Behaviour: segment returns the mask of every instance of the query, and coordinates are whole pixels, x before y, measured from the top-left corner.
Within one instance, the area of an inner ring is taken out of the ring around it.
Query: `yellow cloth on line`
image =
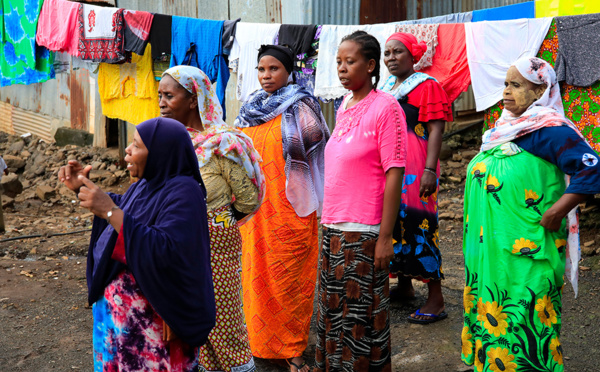
[[[576,15],[595,13],[600,13],[600,1],[596,0],[535,0],[535,10],[536,18]]]
[[[158,117],[160,113],[158,102],[158,83],[154,78],[150,44],[148,43],[143,56],[132,53],[131,63],[115,64],[101,63],[98,76],[98,84],[103,114],[109,118],[120,119],[136,125],[146,120]]]

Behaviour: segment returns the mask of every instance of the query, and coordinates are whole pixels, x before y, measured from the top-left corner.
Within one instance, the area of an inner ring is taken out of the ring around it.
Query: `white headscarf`
[[[583,138],[575,125],[565,117],[560,91],[555,72],[551,65],[542,59],[534,57],[528,57],[517,60],[513,65],[524,78],[535,84],[544,84],[546,89],[541,97],[530,105],[524,113],[519,116],[515,116],[505,108],[500,118],[496,123],[494,128],[487,130],[484,134],[481,150],[485,151],[524,135],[544,127],[555,126],[568,126],[573,129]]]

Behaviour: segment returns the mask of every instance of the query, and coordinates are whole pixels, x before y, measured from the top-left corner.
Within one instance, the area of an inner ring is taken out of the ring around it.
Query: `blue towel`
[[[472,22],[489,21],[495,21],[510,20],[524,18],[535,18],[535,1],[529,1],[527,2],[499,7],[473,11],[473,15]]]
[[[171,67],[179,65],[189,65],[197,67],[203,71],[216,86],[216,93],[224,112],[224,120],[225,118],[225,92],[229,76],[229,70],[222,53],[222,34],[224,21],[219,21],[173,16],[172,19],[171,50],[172,54],[170,64]]]

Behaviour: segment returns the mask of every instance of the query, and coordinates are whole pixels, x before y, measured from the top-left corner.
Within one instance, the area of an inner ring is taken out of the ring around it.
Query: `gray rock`
[[[33,167],[32,169],[33,173],[37,176],[40,176],[46,173],[46,168],[44,164],[40,164],[38,165]]]
[[[479,152],[475,150],[467,150],[462,152],[462,157],[467,160],[470,160],[478,154]]]
[[[26,163],[26,161],[21,158],[22,157],[10,155],[6,155],[2,157],[6,163],[6,164],[10,171],[14,172],[25,167]]]
[[[8,196],[3,194],[1,200],[2,208],[7,208],[14,207],[14,198],[12,198]]]
[[[10,145],[10,146],[8,149],[8,151],[19,153],[24,149],[25,145],[24,141],[19,140]]]
[[[55,135],[56,146],[64,146],[69,144],[83,147],[84,146],[91,146],[93,142],[93,134],[87,132],[82,130],[73,129],[64,127],[59,127]]]
[[[0,184],[3,190],[3,194],[4,194],[12,198],[19,194],[23,191],[23,185],[19,180],[17,175],[13,173],[8,174],[10,175],[3,176],[1,182],[0,180]]]
[[[92,170],[91,172],[90,170],[89,178],[92,182],[97,183],[105,179],[113,177],[112,173],[105,170]]]
[[[45,154],[41,152],[40,152],[35,156],[34,160],[34,164],[37,165],[47,163],[47,159],[48,160]]]
[[[103,163],[99,161],[95,161],[91,163],[92,169],[94,170],[98,170],[102,164]]]
[[[445,142],[443,142],[441,148],[439,158],[441,161],[449,159],[452,157],[453,151]]]
[[[55,189],[49,186],[45,185],[39,185],[36,190],[36,194],[38,198],[44,201],[46,201],[56,196],[56,192]]]

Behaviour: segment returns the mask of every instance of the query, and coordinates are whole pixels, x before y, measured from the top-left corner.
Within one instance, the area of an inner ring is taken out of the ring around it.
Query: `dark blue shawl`
[[[149,153],[142,179],[132,185],[123,196],[110,194],[114,201],[124,211],[123,232],[127,265],[114,261],[111,257],[118,235],[116,231],[101,218],[95,217],[88,255],[87,275],[90,305],[95,302],[103,295],[105,287],[124,269],[130,270],[143,293],[153,307],[179,338],[193,346],[203,345],[215,323],[216,310],[210,263],[210,251],[205,190],[199,171],[192,143],[184,126],[175,120],[163,118],[149,120],[137,126],[137,130]]]

